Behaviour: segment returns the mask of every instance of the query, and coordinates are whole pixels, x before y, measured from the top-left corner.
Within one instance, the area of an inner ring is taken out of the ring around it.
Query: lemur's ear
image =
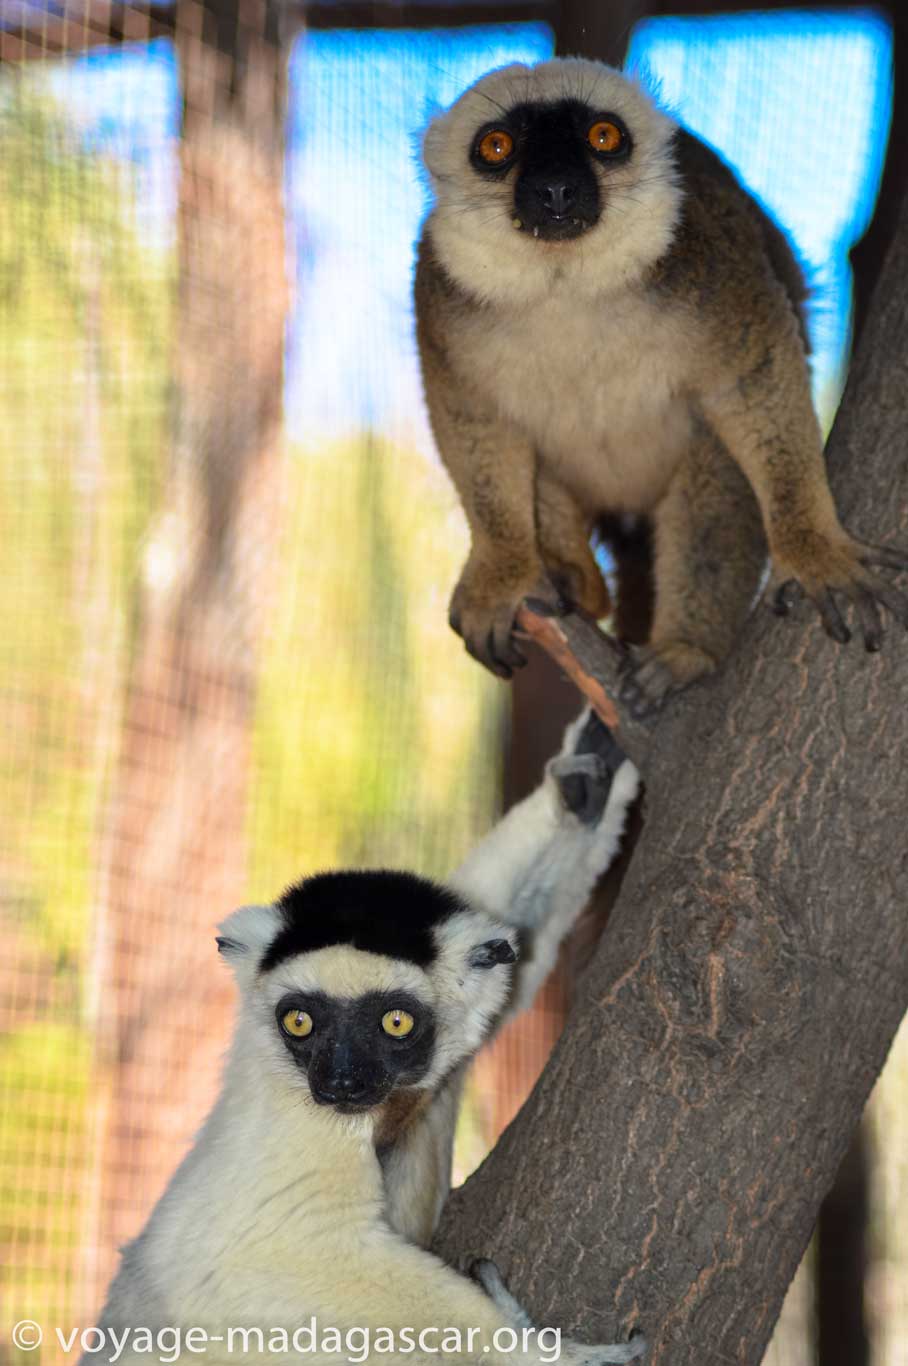
[[[517,954],[511,943],[506,938],[498,938],[483,943],[474,947],[469,956],[469,967],[486,969],[501,964],[512,963],[517,960]]]
[[[221,932],[215,937],[219,953],[234,966],[244,959],[257,961],[279,929],[279,914],[273,906],[256,906],[243,907],[233,912],[217,929]]]
[[[238,940],[224,936],[216,936],[216,941],[218,948],[218,952],[229,958],[231,956],[244,954],[248,952],[248,946]]]

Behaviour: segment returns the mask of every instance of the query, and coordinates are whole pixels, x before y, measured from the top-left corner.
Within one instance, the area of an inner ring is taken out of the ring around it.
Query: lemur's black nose
[[[356,1105],[372,1099],[375,1093],[375,1088],[356,1076],[336,1074],[324,1079],[310,1078],[310,1086],[314,1097],[320,1104],[341,1105]]]
[[[574,183],[559,180],[546,183],[538,187],[537,191],[546,209],[554,216],[559,217],[563,216],[576,198],[577,190]]]
[[[351,1071],[339,1071],[335,1070],[318,1077],[316,1084],[320,1097],[330,1103],[346,1102],[359,1100],[368,1093],[370,1088],[364,1081],[362,1077]]]
[[[349,1074],[335,1074],[331,1081],[331,1088],[336,1099],[348,1100],[360,1097],[366,1093],[368,1089],[363,1083],[359,1077]]]

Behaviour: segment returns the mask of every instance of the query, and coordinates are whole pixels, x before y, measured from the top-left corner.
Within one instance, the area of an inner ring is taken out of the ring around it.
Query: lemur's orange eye
[[[489,165],[500,165],[510,157],[514,148],[514,139],[506,130],[498,129],[485,133],[478,146],[478,152],[481,159]]]
[[[595,152],[613,153],[622,149],[625,142],[625,134],[618,124],[609,120],[601,120],[594,123],[589,129],[587,134],[588,142]]]

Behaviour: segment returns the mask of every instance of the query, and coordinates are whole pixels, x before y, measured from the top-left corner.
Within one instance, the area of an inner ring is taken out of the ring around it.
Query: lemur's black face
[[[599,167],[629,158],[632,150],[631,138],[623,121],[614,113],[593,110],[581,101],[567,99],[554,103],[516,105],[497,120],[478,128],[469,155],[476,173],[493,178],[513,177],[514,228],[550,242],[575,239],[598,222],[602,208]]]
[[[383,1103],[395,1088],[416,1085],[428,1071],[434,1053],[435,1025],[432,1009],[405,991],[389,993],[369,992],[351,1000],[339,1000],[321,993],[290,992],[279,1001],[275,1013],[280,1034],[296,1065],[306,1074],[313,1099],[320,1105],[330,1105],[343,1114],[365,1111]]]

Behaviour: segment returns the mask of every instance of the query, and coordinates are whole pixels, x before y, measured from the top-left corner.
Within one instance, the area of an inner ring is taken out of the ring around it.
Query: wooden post
[[[175,28],[183,100],[172,454],[167,491],[150,541],[139,599],[137,641],[124,721],[123,744],[105,838],[95,966],[103,1140],[96,1184],[93,1277],[96,1295],[110,1274],[116,1248],[137,1232],[210,1102],[220,1064],[232,989],[214,966],[214,925],[244,896],[246,795],[258,639],[277,536],[282,435],[283,343],[287,304],[283,211],[283,163],[287,44],[278,0],[178,0]]]
[[[651,10],[647,0],[560,0],[558,19],[556,23],[556,48],[558,55],[570,55],[594,58],[620,67],[624,60],[631,31],[634,25]]]

